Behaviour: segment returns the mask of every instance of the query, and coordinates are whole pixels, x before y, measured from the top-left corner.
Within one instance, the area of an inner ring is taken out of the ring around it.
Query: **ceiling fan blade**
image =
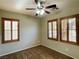
[[[44,11],[48,14],[50,14],[50,12],[46,10]]]
[[[51,8],[58,9],[56,5],[57,4],[52,4],[54,5],[50,5],[45,8]]]

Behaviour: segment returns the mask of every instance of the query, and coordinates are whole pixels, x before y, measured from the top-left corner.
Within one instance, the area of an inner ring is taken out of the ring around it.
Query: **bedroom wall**
[[[0,11],[0,56],[1,56],[11,53],[25,49],[36,46],[40,44],[40,19],[29,16],[25,15],[12,12],[1,10]],[[1,18],[3,17],[17,19],[21,20],[20,21],[20,41],[16,42],[9,43],[1,44],[1,39],[2,41],[1,37],[2,37],[1,31],[2,33],[1,28]]]
[[[41,34],[42,37],[41,44],[47,47],[57,51],[66,55],[73,57],[75,59],[79,59],[79,46],[66,43],[65,43],[58,41],[49,40],[47,37],[47,21],[50,20],[58,18],[58,21],[60,21],[59,18],[71,15],[79,14],[79,10],[78,5],[74,7],[72,6],[69,8],[64,8],[63,10],[59,10],[61,11],[54,14],[53,13],[43,18],[42,22],[41,20],[42,24],[42,36]],[[59,41],[60,39],[60,33],[58,39]],[[59,25],[58,24],[58,26],[59,26]],[[59,31],[59,30],[58,29],[58,31]]]

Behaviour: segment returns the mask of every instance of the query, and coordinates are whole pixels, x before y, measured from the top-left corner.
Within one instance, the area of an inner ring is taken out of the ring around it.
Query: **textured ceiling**
[[[35,16],[35,10],[31,11],[25,10],[25,8],[29,8],[34,7],[35,9],[36,5],[34,1],[35,0],[0,0],[0,9],[6,10],[9,11],[21,13],[33,16]],[[45,6],[47,6],[53,4],[57,4],[57,5],[60,10],[73,7],[77,7],[78,9],[79,5],[79,0],[45,0]],[[45,13],[44,16],[46,15]],[[52,12],[52,11],[51,10],[51,12]]]

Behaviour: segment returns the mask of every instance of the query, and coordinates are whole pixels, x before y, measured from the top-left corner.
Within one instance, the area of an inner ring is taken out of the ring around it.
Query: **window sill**
[[[15,42],[18,42],[20,40],[14,40],[10,41],[5,41],[1,43],[3,44]]]
[[[74,45],[79,45],[75,42],[67,42],[69,41],[60,40],[60,42],[61,42]]]
[[[47,39],[51,40],[58,41],[58,39],[50,38]]]

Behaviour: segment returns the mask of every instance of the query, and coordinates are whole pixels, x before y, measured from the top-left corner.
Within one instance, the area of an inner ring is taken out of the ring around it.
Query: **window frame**
[[[47,35],[48,39],[58,41],[58,19],[52,19],[54,20],[49,20],[47,23]],[[49,22],[51,22],[52,23],[53,22],[56,21],[57,33],[57,38],[55,38],[57,39],[53,38],[53,24],[52,25],[52,38],[49,37]]]
[[[5,43],[7,43],[19,41],[20,37],[19,39],[19,28],[20,28],[19,24],[19,20],[17,19],[6,18],[2,17],[2,44]],[[7,40],[7,41],[3,38],[5,38],[5,30],[4,26],[5,28],[4,24],[5,25],[4,21],[11,21],[11,40]],[[17,21],[18,23],[18,30],[17,28],[18,34],[17,32],[18,36],[18,39],[13,40],[12,37],[12,33],[13,35],[12,30],[13,32],[12,27],[12,23],[13,21]]]
[[[78,34],[79,36],[79,26],[78,28],[79,24],[79,14],[77,14],[75,15],[69,16],[60,18],[60,41],[63,42],[69,43],[72,44],[79,45],[79,41],[78,38],[79,40]],[[69,41],[69,26],[68,22],[69,18],[76,18],[76,42]],[[61,25],[62,27],[61,21],[65,19],[66,21],[67,19],[67,41],[63,40],[62,39],[62,28]]]

